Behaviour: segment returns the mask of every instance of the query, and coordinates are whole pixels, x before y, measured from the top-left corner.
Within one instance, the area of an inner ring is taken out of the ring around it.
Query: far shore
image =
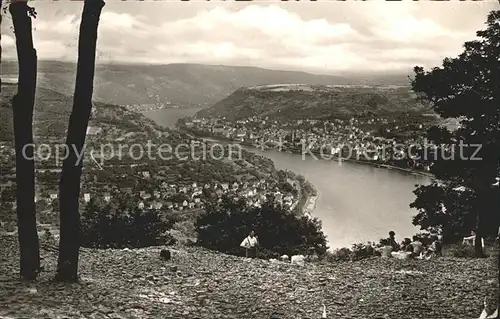
[[[385,164],[377,163],[373,161],[364,161],[353,159],[342,159],[342,161],[362,165],[370,165],[374,167],[400,172],[406,175],[415,175],[424,176],[433,179],[434,175],[428,172],[397,167]],[[180,128],[181,130],[189,135],[193,138],[199,138],[209,143],[215,143],[219,142],[224,143],[232,143],[244,146],[249,146],[249,151],[253,151],[250,148],[259,149],[254,146],[244,142],[221,138],[214,136],[200,136],[194,132]],[[304,216],[311,218],[317,217],[315,213],[317,202],[321,194],[317,189],[315,195],[308,195],[307,198],[301,208],[301,211]],[[343,247],[344,246],[330,246],[331,243],[327,236],[327,242],[330,251]],[[297,152],[287,152],[296,155],[301,155]],[[314,204],[310,204],[310,199],[314,198]],[[269,150],[274,151],[271,147]]]
[[[410,174],[424,176],[428,177],[432,179],[435,177],[432,173],[408,168],[404,168],[386,164],[378,163],[374,161],[364,160],[360,160],[349,158],[341,159],[337,157],[330,160],[345,161],[351,163],[374,166],[374,167],[381,168],[403,172]],[[236,140],[220,138],[216,136],[200,136],[196,135],[196,132],[183,128],[184,131],[193,134],[198,137],[206,141],[211,142],[219,142],[217,141],[229,142],[249,147],[256,148],[255,146],[249,143],[243,142]],[[298,152],[290,151],[289,154],[299,154]],[[311,151],[310,153],[319,155],[317,152]],[[274,150],[271,147],[270,150]]]

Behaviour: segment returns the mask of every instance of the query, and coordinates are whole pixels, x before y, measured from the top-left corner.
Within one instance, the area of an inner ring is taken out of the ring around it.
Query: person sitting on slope
[[[400,245],[396,242],[395,237],[395,233],[394,231],[390,231],[388,241],[390,246],[392,246],[393,251],[396,252],[400,250]]]
[[[421,255],[424,250],[423,244],[420,240],[418,236],[413,236],[413,240],[410,245],[413,247],[413,253],[412,257],[417,257],[421,256]]]
[[[381,255],[382,258],[390,258],[392,257],[391,252],[392,254],[393,249],[388,240],[389,239],[382,239],[381,241],[382,247],[379,247],[377,250]]]
[[[442,255],[442,244],[439,240],[437,236],[432,236],[431,238],[433,241],[429,248],[427,250],[424,256],[425,259],[430,259],[434,257],[441,257]]]

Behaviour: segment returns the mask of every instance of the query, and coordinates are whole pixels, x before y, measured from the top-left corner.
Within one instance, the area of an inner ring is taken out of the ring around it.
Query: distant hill
[[[60,93],[54,90],[38,87],[36,93],[34,115],[34,130],[35,140],[40,143],[55,139],[63,141],[65,137],[73,100],[71,96]],[[123,107],[116,106],[99,102],[94,103],[93,115],[89,125],[104,126],[110,126],[117,130],[128,131],[143,131],[146,124],[151,124],[152,122],[141,115],[127,110]],[[3,84],[2,87],[0,109],[0,141],[13,141],[13,115],[11,102],[12,98],[17,91],[17,85]]]
[[[197,115],[206,117],[219,116],[237,120],[254,116],[281,119],[303,119],[307,118],[316,119],[335,117],[370,115],[374,116],[426,111],[430,112],[427,108],[417,102],[415,94],[411,92],[410,87],[400,86],[371,87],[367,86],[285,85],[266,85],[239,89],[229,96],[207,109],[201,110]]]
[[[242,87],[271,84],[282,84],[301,83],[315,85],[340,84],[391,84],[396,85],[409,83],[405,74],[383,75],[345,75],[341,76],[317,75],[303,72],[270,70],[253,67],[221,66],[213,65],[187,64],[150,65],[128,64],[100,64],[96,68],[94,100],[118,105],[135,104],[153,104],[159,101],[163,103],[169,103],[180,106],[210,106],[226,97],[236,90]],[[39,61],[38,70],[38,83],[39,87],[50,89],[66,95],[72,95],[74,87],[76,65],[72,63],[49,61]],[[11,77],[17,73],[17,63],[10,61],[2,61],[2,74],[6,77]]]

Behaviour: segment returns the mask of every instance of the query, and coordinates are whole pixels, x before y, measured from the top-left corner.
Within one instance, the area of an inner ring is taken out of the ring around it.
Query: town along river
[[[419,230],[412,225],[412,216],[417,212],[409,208],[409,204],[414,200],[415,196],[412,192],[416,184],[427,184],[431,181],[428,177],[375,167],[369,165],[345,162],[340,165],[337,160],[318,160],[311,157],[302,158],[302,155],[268,150],[264,151],[251,147],[241,146],[248,150],[272,159],[278,169],[287,169],[303,175],[308,180],[313,184],[319,193],[319,197],[312,215],[319,218],[322,222],[323,230],[328,237],[330,248],[349,247],[354,243],[377,240],[383,237],[387,237],[390,230],[395,230],[398,241],[411,236]],[[161,125],[169,125],[161,119],[169,116],[161,111],[154,117],[151,111],[146,115]]]

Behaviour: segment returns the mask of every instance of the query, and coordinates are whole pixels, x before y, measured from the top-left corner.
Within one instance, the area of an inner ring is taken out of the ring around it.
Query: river
[[[347,247],[354,243],[377,240],[383,237],[387,237],[390,230],[395,230],[398,241],[411,236],[419,230],[412,225],[411,219],[416,212],[409,208],[409,204],[414,200],[415,196],[412,192],[416,184],[428,184],[431,180],[425,176],[415,175],[362,164],[325,160],[277,151],[263,151],[249,147],[244,147],[253,152],[271,158],[278,169],[287,169],[303,175],[315,186],[319,193],[319,197],[313,215],[321,220],[323,229],[332,248]],[[148,112],[144,114],[160,125],[170,126],[178,119],[179,111],[170,114],[168,109],[154,112]]]
[[[203,108],[191,107],[186,107],[184,108],[174,108],[164,109],[156,111],[148,111],[142,112],[145,116],[155,121],[159,125],[166,127],[172,127],[176,125],[177,120],[184,117],[193,116]]]

